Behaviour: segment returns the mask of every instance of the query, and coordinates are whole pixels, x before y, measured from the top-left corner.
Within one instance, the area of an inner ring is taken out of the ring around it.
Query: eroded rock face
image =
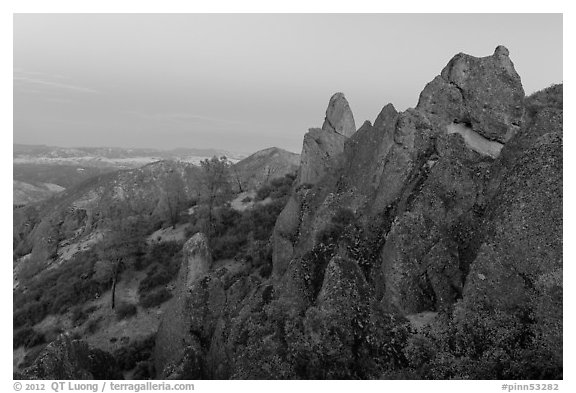
[[[346,139],[356,131],[353,116],[347,101],[342,93],[336,93],[330,100],[322,129],[312,127],[304,137],[302,152],[300,156],[300,166],[295,183],[295,187],[286,206],[277,220],[273,236],[273,254],[274,276],[279,277],[284,273],[291,259],[294,255],[297,240],[300,234],[299,232],[308,210],[307,198],[309,189],[321,180],[325,178],[327,174],[336,170],[341,163]]]
[[[208,243],[207,236],[199,232],[194,235],[184,244],[183,251],[183,263],[186,268],[186,287],[190,289],[196,280],[211,269],[212,258]]]
[[[86,342],[79,340],[75,340],[66,334],[62,334],[45,348],[31,366],[16,376],[19,379],[42,380],[105,380],[124,379],[115,360],[111,355],[101,350],[91,348]]]
[[[365,195],[369,195],[375,192],[379,185],[386,162],[386,158],[394,144],[394,131],[398,117],[398,113],[392,104],[388,104],[382,110],[378,116],[373,126],[368,122],[364,123],[356,133],[350,139],[346,141],[345,152],[347,167],[347,176],[348,184],[357,189],[358,193]],[[367,178],[367,174],[371,175]]]
[[[348,102],[343,93],[336,93],[331,98],[327,109],[324,123],[322,129],[326,131],[334,131],[346,137],[351,137],[356,132],[356,128],[354,118]]]
[[[333,130],[325,130],[316,128],[312,128],[305,134],[301,157],[300,170],[296,181],[298,185],[309,184],[316,184],[336,162],[337,158],[343,151],[346,137]]]
[[[194,292],[204,287],[200,282],[211,269],[212,259],[206,236],[202,233],[197,233],[184,244],[182,264],[178,276],[173,298],[170,300],[156,336],[155,359],[157,372],[164,378],[174,378],[174,374],[181,378],[197,378],[201,372],[199,356],[200,350],[198,340],[190,331],[190,327],[195,314],[190,306]],[[177,368],[182,366],[182,359],[186,359],[185,372]]]
[[[198,270],[188,292],[187,328],[190,339],[167,376],[215,378],[378,378],[388,370],[407,368],[406,353],[414,355],[415,347],[407,347],[406,337],[415,333],[404,326],[409,319],[421,333],[448,323],[447,335],[461,334],[478,320],[482,328],[515,333],[521,324],[520,338],[531,337],[525,354],[553,358],[553,368],[561,362],[561,354],[548,355],[562,344],[562,109],[550,107],[545,100],[522,118],[523,92],[506,50],[500,46],[493,55],[483,59],[458,54],[438,77],[425,88],[417,108],[398,113],[391,104],[384,107],[373,124],[367,122],[349,138],[339,132],[331,119],[338,112],[338,94],[331,101],[323,129],[314,129],[305,136],[299,179],[285,208],[278,218],[273,235],[273,277],[266,279],[244,270],[239,276],[213,269],[209,264],[195,264]],[[523,355],[494,346],[480,350],[479,360],[460,353],[440,353],[440,369],[448,357],[456,359],[446,367],[449,377],[466,378],[477,363],[498,369],[501,362],[517,363]],[[449,374],[460,360],[468,365],[461,374]]]
[[[479,58],[461,53],[455,56],[442,71],[441,75],[428,84],[421,94],[417,108],[444,119],[450,122],[464,123],[469,124],[474,131],[488,140],[504,143],[508,141],[520,127],[523,113],[523,103],[524,93],[520,78],[515,70],[507,49],[499,45],[492,56]]]
[[[489,220],[487,231],[488,235],[472,267],[465,288],[465,300],[474,303],[481,303],[499,308],[518,307],[525,302],[538,302],[545,296],[547,291],[561,288],[562,272],[562,134],[553,132],[544,135],[516,161],[514,168],[503,182],[488,209]]]

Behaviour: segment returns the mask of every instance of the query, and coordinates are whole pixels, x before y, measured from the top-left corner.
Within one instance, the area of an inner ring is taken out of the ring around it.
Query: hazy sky
[[[422,88],[437,75],[455,53],[463,52],[476,56],[491,55],[498,44],[507,46],[527,94],[562,81],[562,15],[558,14],[464,14],[212,14],[17,14],[14,19],[14,142],[66,146],[171,147],[212,147],[248,152],[275,145],[299,153],[303,135],[309,127],[321,127],[330,95],[339,91],[344,92],[354,113],[357,128],[366,120],[373,121],[383,106],[391,101],[399,111],[415,106]]]

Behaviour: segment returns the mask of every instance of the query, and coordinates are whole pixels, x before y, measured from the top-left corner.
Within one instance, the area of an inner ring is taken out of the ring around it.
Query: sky
[[[391,102],[399,111],[414,107],[424,86],[435,77],[455,54],[462,52],[480,57],[490,55],[499,44],[507,46],[527,94],[563,81],[562,56],[562,14],[16,14],[14,18],[13,67],[13,142],[62,146],[105,146],[159,148],[215,148],[247,153],[273,146],[300,153],[303,136],[308,129],[322,125],[330,95],[342,91],[349,101],[358,128],[366,120],[374,121],[382,107]]]

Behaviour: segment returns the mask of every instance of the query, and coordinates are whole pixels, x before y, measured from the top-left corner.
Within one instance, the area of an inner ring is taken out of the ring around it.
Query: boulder
[[[518,130],[522,122],[524,91],[520,79],[509,56],[508,50],[502,46],[498,46],[492,56],[479,58],[461,53],[453,57],[438,77],[428,84],[422,92],[420,96],[417,108],[440,118],[444,125],[451,122],[468,124],[474,132],[491,141],[506,143]]]

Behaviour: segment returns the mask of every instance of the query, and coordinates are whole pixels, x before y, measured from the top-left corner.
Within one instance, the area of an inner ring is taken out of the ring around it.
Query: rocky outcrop
[[[351,137],[356,132],[356,128],[353,115],[348,102],[343,93],[336,93],[331,98],[326,112],[326,116],[321,130],[328,131],[334,131],[346,137]]]
[[[302,185],[309,185],[316,184],[329,170],[335,166],[338,155],[342,153],[346,137],[334,131],[312,128],[305,134],[301,157],[300,168],[297,179],[297,184]]]
[[[339,93],[331,99],[323,129],[313,129],[305,136],[298,179],[273,231],[273,276],[265,279],[246,267],[213,269],[202,237],[187,243],[192,281],[182,285],[186,290],[174,314],[178,320],[166,315],[157,343],[167,353],[159,357],[164,378],[344,378],[419,377],[445,378],[492,377],[558,377],[562,359],[562,107],[552,103],[558,91],[552,90],[539,99],[524,100],[520,81],[505,49],[499,46],[493,56],[478,58],[461,54],[452,59],[440,76],[426,86],[417,107],[400,113],[390,104],[385,106],[373,123],[365,122],[355,134],[345,132],[347,106]],[[179,333],[168,333],[167,327],[178,327]]]
[[[356,133],[344,141],[344,152],[328,166],[321,161],[307,161],[315,171],[303,172],[313,181],[296,189],[277,223],[274,234],[274,275],[279,283],[279,297],[294,309],[311,315],[346,315],[337,305],[321,300],[332,297],[329,283],[335,263],[331,258],[345,251],[371,289],[364,305],[376,300],[382,310],[410,318],[416,315],[450,315],[455,310],[476,310],[480,304],[487,304],[488,309],[526,306],[527,312],[544,315],[546,309],[561,316],[561,235],[561,167],[562,141],[553,133],[562,130],[562,110],[549,103],[525,103],[522,85],[505,48],[498,46],[492,56],[481,58],[460,54],[453,58],[438,77],[426,86],[416,108],[399,113],[390,105],[385,106],[374,123],[365,122]],[[544,334],[543,316],[532,326],[549,346],[556,348],[561,344],[560,319],[554,317],[550,334]],[[551,199],[554,213],[545,219],[541,216],[545,198]],[[312,144],[305,139],[305,146],[315,154],[301,154],[317,158],[321,143]],[[354,224],[338,224],[343,212],[352,217]],[[340,286],[353,285],[358,280],[342,276]],[[351,302],[354,296],[347,294],[339,302]],[[377,307],[372,304],[367,313],[376,313]],[[536,178],[547,179],[535,188]],[[346,359],[357,355],[341,353]],[[527,225],[533,229],[520,234]],[[344,330],[345,320],[337,327]]]
[[[199,232],[190,238],[183,246],[183,263],[186,276],[185,282],[186,288],[191,288],[196,281],[203,275],[207,273],[211,268],[212,262],[212,258],[208,244],[208,239],[204,234]]]
[[[455,56],[442,71],[440,75],[427,85],[421,94],[416,108],[439,117],[445,122],[452,122],[469,124],[472,130],[485,138],[489,140],[505,143],[518,131],[522,121],[524,91],[519,77],[509,56],[509,50],[502,46],[498,46],[492,56],[480,58],[461,53]]]
[[[206,236],[202,233],[197,233],[184,244],[182,264],[179,273],[175,290],[175,296],[171,299],[161,322],[156,339],[156,346],[155,357],[156,367],[161,376],[168,378],[175,373],[180,378],[197,378],[201,370],[200,362],[198,358],[199,344],[191,329],[192,322],[197,311],[193,306],[198,299],[197,293],[202,286],[201,281],[211,269],[212,259]],[[180,370],[183,366],[187,371]]]
[[[356,132],[353,116],[347,101],[342,93],[337,93],[331,97],[322,129],[312,128],[305,134],[300,159],[300,166],[295,183],[295,188],[285,208],[280,214],[275,227],[273,237],[274,249],[273,253],[274,267],[274,276],[278,277],[283,274],[290,260],[294,254],[295,240],[299,235],[299,230],[310,207],[308,189],[326,177],[328,173],[335,171],[341,163],[345,143],[348,137]]]
[[[521,84],[504,47],[498,47],[493,55],[481,59],[459,53],[436,78],[425,87],[417,107],[399,113],[391,104],[385,106],[373,123],[366,122],[354,134],[344,97],[340,93],[331,98],[323,129],[313,129],[305,136],[298,179],[273,231],[273,274],[269,278],[242,261],[212,263],[205,236],[196,235],[186,243],[175,298],[171,301],[157,336],[156,365],[162,378],[214,379],[333,378],[562,378],[562,99],[556,87],[524,100]]]
[[[346,99],[342,93],[336,93],[331,98],[326,113],[326,117],[323,125],[321,129],[315,128],[311,128],[308,133],[304,136],[300,167],[297,180],[297,185],[302,185],[306,184],[310,185],[315,184],[326,175],[328,171],[336,166],[338,157],[343,151],[345,141],[356,132],[356,130],[352,112]]]
[[[92,348],[84,341],[72,339],[69,335],[63,334],[47,346],[38,356],[32,365],[16,375],[14,379],[47,380],[109,380],[124,379],[115,360],[111,355],[103,351]]]
[[[562,139],[562,133],[552,132],[542,136],[515,161],[516,165],[508,174],[487,209],[486,237],[472,265],[464,291],[464,298],[471,307],[487,306],[500,309],[519,308],[528,303],[547,302],[546,307],[556,307],[556,317],[562,319],[561,304],[548,303],[553,299],[550,292],[562,290]]]

